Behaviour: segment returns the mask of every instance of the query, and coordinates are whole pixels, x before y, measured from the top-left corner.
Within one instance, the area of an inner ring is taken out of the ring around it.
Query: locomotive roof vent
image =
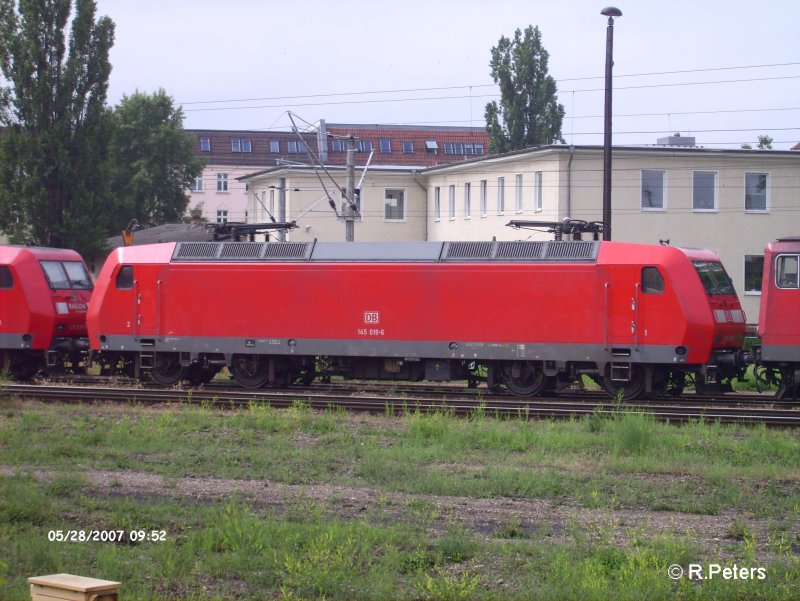
[[[514,241],[512,242],[446,242],[441,261],[449,262],[482,261],[514,261],[527,262],[550,261],[596,261],[600,242],[589,241]]]
[[[243,259],[256,259],[260,257],[263,244],[251,242],[230,242],[228,243],[223,243],[221,248],[220,257],[222,259],[230,258]]]
[[[449,242],[447,246],[443,260],[467,260],[471,259],[478,260],[483,260],[491,258],[494,244],[493,242]]]
[[[500,242],[497,249],[496,258],[500,260],[527,259],[541,259],[543,248],[546,243],[540,242],[518,241],[516,242]]]
[[[213,242],[185,242],[178,243],[173,254],[173,260],[195,260],[212,259],[216,257],[220,244]]]
[[[268,243],[264,244],[264,252],[262,256],[264,260],[287,259],[306,260],[313,246],[311,243],[287,242],[277,242],[275,243]]]
[[[308,260],[313,245],[309,243],[282,243],[246,242],[186,242],[177,244],[172,259],[174,261],[267,261]]]
[[[577,259],[596,259],[599,243],[588,241],[549,241],[546,246],[543,258],[548,259],[576,260]]]

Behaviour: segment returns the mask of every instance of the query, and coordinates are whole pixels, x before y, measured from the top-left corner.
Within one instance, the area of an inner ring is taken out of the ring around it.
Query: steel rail
[[[699,404],[697,397],[690,403],[656,403],[650,402],[618,403],[605,399],[543,399],[525,400],[514,397],[468,398],[457,396],[434,398],[357,394],[338,392],[312,392],[296,390],[255,390],[233,389],[217,390],[210,388],[168,389],[78,386],[2,384],[0,390],[1,397],[63,402],[109,402],[139,404],[209,404],[216,407],[242,408],[256,403],[283,409],[301,401],[313,409],[324,410],[333,407],[374,413],[447,412],[463,416],[473,416],[480,413],[503,418],[541,419],[578,417],[595,413],[616,415],[642,413],[660,420],[676,422],[699,420],[798,427],[800,423],[800,412],[796,409],[775,408],[760,406],[722,406],[718,404]]]

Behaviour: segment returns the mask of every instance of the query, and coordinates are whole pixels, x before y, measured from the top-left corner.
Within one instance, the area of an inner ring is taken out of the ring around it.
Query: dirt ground
[[[663,535],[689,538],[708,552],[709,556],[725,558],[733,541],[726,535],[735,519],[756,534],[758,541],[767,541],[767,523],[750,515],[700,515],[675,512],[632,509],[591,509],[539,499],[483,498],[405,494],[364,487],[351,487],[326,484],[286,484],[263,480],[237,480],[192,477],[180,479],[127,470],[87,470],[84,475],[92,496],[147,498],[160,497],[170,498],[181,497],[201,503],[228,499],[233,495],[255,507],[270,509],[280,514],[304,504],[313,504],[323,507],[323,516],[347,520],[358,519],[386,523],[421,519],[410,507],[425,507],[423,521],[432,534],[456,524],[489,540],[512,527],[524,538],[546,538],[556,544],[569,542],[576,527],[588,536],[604,531],[614,533],[614,544],[627,545],[633,533],[650,537]],[[31,470],[34,477],[46,481],[56,477],[56,472]],[[0,466],[0,472],[9,475],[16,470],[8,466]],[[758,553],[770,553],[766,547]]]

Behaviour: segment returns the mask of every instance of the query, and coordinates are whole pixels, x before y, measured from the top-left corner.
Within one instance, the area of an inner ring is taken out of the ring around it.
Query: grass
[[[254,405],[239,412],[180,406],[161,408],[26,404],[5,401],[0,414],[0,456],[7,475],[0,477],[0,599],[27,599],[25,576],[67,572],[123,581],[125,599],[175,598],[430,599],[660,599],[795,598],[800,582],[800,432],[702,422],[673,427],[641,414],[602,414],[566,421],[497,420],[481,411],[468,421],[442,413],[373,417],[348,415],[335,409],[317,413],[301,403],[285,411]],[[673,581],[666,576],[667,566],[692,562],[768,566],[767,581]],[[166,530],[167,541],[132,544],[50,542],[49,530],[76,529]],[[235,493],[195,495],[180,491],[179,483],[210,479],[286,484],[301,497]],[[722,523],[714,542],[663,528],[651,531],[626,517],[632,515],[681,522],[689,516],[713,516]],[[160,486],[138,489],[128,483],[130,473],[160,478]],[[500,514],[480,513],[498,500],[505,502]],[[330,487],[322,499],[305,487]],[[97,484],[96,470],[112,475],[105,484]],[[536,503],[547,503],[548,512],[536,518]]]

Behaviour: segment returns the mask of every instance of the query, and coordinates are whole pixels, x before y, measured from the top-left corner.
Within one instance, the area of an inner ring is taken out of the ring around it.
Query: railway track
[[[468,388],[437,389],[436,397],[418,390],[415,394],[392,394],[387,389],[378,393],[362,390],[362,386],[346,388],[342,386],[280,390],[249,390],[217,386],[166,389],[146,387],[79,385],[28,385],[7,383],[0,385],[0,396],[56,402],[110,402],[140,404],[203,404],[227,408],[244,408],[256,403],[285,409],[300,401],[317,410],[339,407],[352,411],[399,414],[417,411],[424,412],[444,411],[463,416],[473,415],[479,410],[489,415],[507,418],[542,419],[579,417],[597,412],[614,412],[618,414],[641,412],[663,421],[682,422],[700,419],[730,423],[765,424],[769,426],[800,427],[800,408],[772,402],[762,396],[756,405],[747,397],[728,399],[689,397],[667,401],[643,401],[619,404],[599,395],[584,395],[580,398],[555,397],[526,400],[515,397],[490,394],[484,389],[481,395]]]
[[[348,394],[366,394],[436,398],[459,396],[466,398],[475,397],[486,400],[510,399],[521,400],[503,387],[491,391],[484,385],[472,387],[459,383],[445,383],[385,382],[354,380],[327,382],[317,382],[306,386],[296,385],[283,389],[288,393],[307,393],[311,394],[325,392]],[[690,390],[674,400],[707,404],[737,404],[748,403],[790,408],[800,408],[800,401],[774,399],[774,391],[759,393],[751,392],[699,395]],[[38,383],[157,388],[164,387],[149,380],[137,380],[123,376],[103,376],[80,375],[76,376],[45,378]],[[557,392],[544,392],[538,399],[564,399],[571,396],[577,401],[590,399],[608,401],[609,397],[603,390],[575,387]],[[228,379],[220,378],[197,388],[185,383],[185,389],[229,391],[247,391],[232,378]],[[656,402],[664,404],[662,399]]]

